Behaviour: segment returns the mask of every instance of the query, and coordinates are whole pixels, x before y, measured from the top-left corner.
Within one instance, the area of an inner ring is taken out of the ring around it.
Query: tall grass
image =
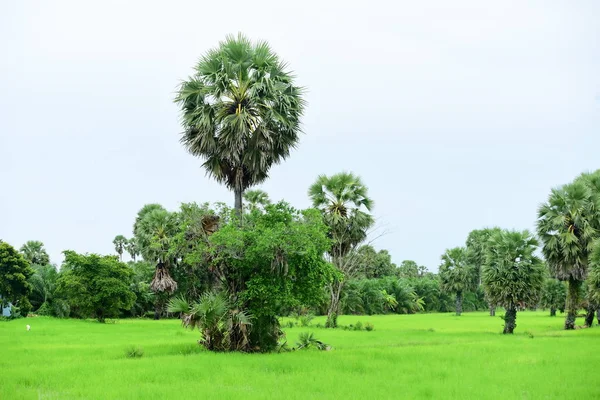
[[[296,343],[300,332],[311,331],[322,341],[333,346],[332,352],[306,351],[275,354],[258,354],[208,353],[196,344],[200,333],[182,329],[179,321],[122,320],[110,325],[89,321],[52,319],[43,317],[0,322],[0,399],[176,399],[197,397],[213,399],[266,398],[304,399],[311,398],[341,399],[388,398],[482,399],[515,398],[539,399],[570,398],[600,398],[600,387],[597,383],[597,372],[600,365],[600,328],[569,331],[562,331],[563,317],[548,317],[546,312],[519,312],[515,335],[502,335],[502,319],[481,313],[467,313],[458,318],[450,314],[397,315],[363,317],[341,316],[338,321],[343,325],[371,322],[376,328],[371,332],[297,327],[286,329],[288,343]],[[143,357],[132,360],[125,356],[124,350],[143,348]],[[324,323],[323,317],[317,317],[313,323]],[[31,331],[25,331],[25,324],[31,324]]]

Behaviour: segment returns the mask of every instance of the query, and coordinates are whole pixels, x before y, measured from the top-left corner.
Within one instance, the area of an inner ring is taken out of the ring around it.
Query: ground
[[[102,325],[94,321],[62,320],[41,317],[0,322],[0,399],[180,399],[191,398],[214,399],[306,399],[310,398],[351,399],[509,399],[600,398],[600,386],[597,381],[600,359],[600,327],[570,331],[562,331],[563,319],[540,312],[519,312],[515,335],[502,335],[502,319],[482,313],[467,313],[460,317],[449,314],[437,314],[370,316],[341,316],[339,323],[371,322],[376,327],[373,332],[334,330],[313,327],[323,318],[314,319],[311,327],[286,329],[289,343],[293,344],[300,332],[312,331],[317,338],[333,346],[331,351],[308,350],[282,354],[215,354],[204,351],[196,343],[200,333],[182,329],[176,320],[120,320]],[[142,358],[126,358],[125,353],[130,346],[143,348]],[[31,331],[26,331],[26,324],[31,324]]]

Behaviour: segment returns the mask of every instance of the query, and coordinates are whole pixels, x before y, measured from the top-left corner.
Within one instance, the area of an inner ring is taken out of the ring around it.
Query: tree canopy
[[[32,285],[27,281],[34,272],[29,263],[16,249],[7,243],[0,241],[0,304],[12,303],[13,307],[18,307],[22,315],[26,316],[31,309],[31,305],[28,297],[32,290]]]

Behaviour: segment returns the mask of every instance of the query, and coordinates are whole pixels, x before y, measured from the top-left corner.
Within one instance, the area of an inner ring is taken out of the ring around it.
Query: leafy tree
[[[33,309],[37,310],[37,314],[44,315],[56,315],[53,308],[54,298],[58,276],[58,271],[54,265],[33,265],[34,274],[29,278],[29,282],[32,286],[32,291],[30,297]],[[59,312],[60,316],[64,316],[63,313]]]
[[[271,204],[268,194],[262,190],[257,189],[255,190],[248,190],[243,194],[244,199],[248,204],[251,211],[259,208],[259,206],[264,207],[269,204]]]
[[[378,252],[370,245],[362,245],[357,250],[356,258],[357,268],[357,275],[367,278],[379,278],[387,276],[392,276],[397,268],[395,264],[391,261],[391,256],[387,250],[381,250]]]
[[[501,305],[506,309],[504,334],[512,334],[516,326],[517,306],[524,307],[530,305],[537,304],[544,279],[544,263],[533,253],[537,250],[538,241],[527,231],[504,231],[494,233],[490,236],[489,243],[486,253],[486,262],[482,269],[482,282],[488,298],[495,304]]]
[[[403,260],[398,268],[396,272],[399,278],[411,279],[412,278],[418,278],[420,275],[420,267],[415,261],[411,260]]]
[[[58,282],[58,291],[65,296],[71,304],[75,304],[82,316],[97,318],[99,322],[104,322],[106,318],[117,317],[120,311],[130,309],[134,303],[135,296],[130,287],[133,273],[127,265],[121,262],[114,256],[102,256],[95,254],[84,255],[71,251],[64,251],[65,259],[63,266],[64,271],[60,275]]]
[[[124,251],[127,244],[127,239],[122,235],[118,235],[114,238],[113,243],[115,247],[115,250],[119,256],[119,260],[122,261],[122,256]]]
[[[139,254],[139,249],[135,238],[130,238],[132,239],[128,239],[125,245],[125,249],[129,254],[131,258],[135,263],[136,259],[136,258]]]
[[[210,175],[233,191],[235,196],[235,208],[240,216],[242,211],[242,196],[245,190],[266,180],[271,166],[284,160],[297,143],[300,130],[300,120],[304,106],[301,88],[295,86],[292,75],[286,70],[286,66],[271,49],[266,42],[253,43],[241,34],[236,37],[228,36],[218,47],[207,52],[197,64],[194,75],[182,83],[175,100],[182,108],[182,123],[184,130],[181,141],[189,152],[204,159],[203,166]]]
[[[441,288],[445,291],[456,295],[456,315],[462,315],[463,296],[465,292],[475,289],[476,285],[476,276],[471,265],[467,264],[466,249],[462,247],[457,247],[448,250],[441,256],[442,262],[439,268],[439,274],[441,281]]]
[[[149,286],[155,294],[155,319],[159,319],[162,313],[169,295],[173,293],[177,288],[177,283],[171,276],[170,270],[176,265],[176,254],[172,254],[172,247],[178,228],[178,215],[157,207],[154,207],[144,214],[135,227],[136,235],[135,240],[145,261],[146,260],[156,265],[154,278]]]
[[[537,232],[542,242],[542,252],[547,262],[551,275],[556,278],[568,282],[567,313],[565,324],[565,329],[574,329],[577,312],[579,305],[579,292],[587,273],[588,258],[596,232],[591,222],[594,216],[594,210],[599,206],[592,201],[592,194],[588,186],[583,181],[578,181],[552,190],[547,202],[540,207],[538,213]]]
[[[556,311],[561,309],[561,312],[564,312],[567,292],[564,282],[554,279],[546,279],[543,286],[542,291],[541,303],[542,307],[549,308],[550,310],[550,316],[556,316]]]
[[[27,241],[20,249],[20,251],[23,255],[26,260],[31,264],[41,265],[45,265],[49,264],[49,258],[48,254],[44,248],[44,244],[40,241]]]
[[[18,307],[22,315],[26,316],[31,309],[31,305],[28,299],[32,289],[31,285],[27,280],[34,272],[29,263],[23,256],[7,243],[0,241],[0,304],[11,303],[14,307]]]
[[[315,208],[320,210],[329,229],[329,233],[332,243],[328,253],[332,263],[340,272],[329,286],[330,298],[326,326],[336,328],[340,305],[340,297],[344,284],[344,279],[350,279],[356,276],[358,268],[357,246],[366,239],[368,229],[374,225],[374,219],[369,213],[374,203],[368,196],[368,190],[359,177],[351,173],[342,172],[329,177],[324,175],[319,176],[316,181],[309,189],[309,195]]]

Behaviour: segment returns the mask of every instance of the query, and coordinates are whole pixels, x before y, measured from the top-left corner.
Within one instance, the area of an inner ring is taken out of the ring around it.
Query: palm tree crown
[[[300,120],[304,107],[301,88],[294,85],[293,77],[287,70],[286,66],[271,49],[266,42],[253,43],[241,34],[236,37],[228,36],[216,49],[212,49],[201,58],[192,77],[182,83],[175,100],[181,106],[184,131],[181,141],[190,153],[204,159],[203,166],[211,176],[236,193],[236,209],[241,210],[241,195],[246,189],[265,180],[272,165],[285,159],[296,145],[300,131]]]
[[[44,247],[44,244],[40,241],[28,241],[20,248],[20,252],[23,254],[24,258],[32,264],[41,265],[47,265],[49,262],[49,257]]]

